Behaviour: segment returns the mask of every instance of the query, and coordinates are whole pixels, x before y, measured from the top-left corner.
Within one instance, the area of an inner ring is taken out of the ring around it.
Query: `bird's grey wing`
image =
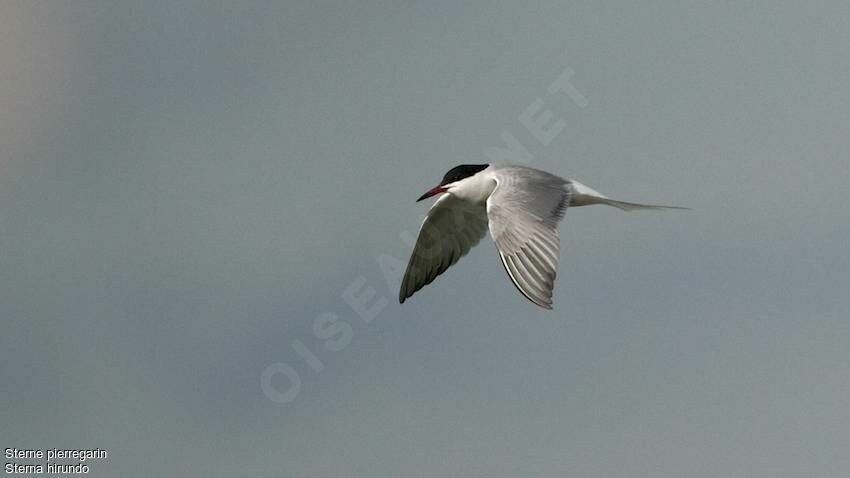
[[[431,282],[468,252],[485,235],[487,228],[487,213],[484,204],[474,204],[457,198],[449,194],[445,194],[434,203],[423,222],[400,287],[398,302],[402,303],[420,289]]]
[[[562,219],[570,200],[570,191],[566,186],[568,182],[556,176],[544,172],[522,167],[513,167],[494,171],[497,185],[487,201],[490,232],[497,246],[503,264],[512,282],[525,297],[538,306],[548,309],[552,309],[552,295],[559,259],[559,236],[556,228],[558,221]]]

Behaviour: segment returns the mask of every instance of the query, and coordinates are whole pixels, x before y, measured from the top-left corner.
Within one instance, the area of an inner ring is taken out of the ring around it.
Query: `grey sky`
[[[91,462],[91,476],[369,476],[532,476],[751,477],[844,476],[850,469],[850,379],[848,171],[850,164],[850,23],[844,2],[649,2],[424,2],[38,2],[8,1],[0,21],[0,379],[0,443],[5,448],[106,447],[110,459]],[[405,261],[410,248],[399,235],[415,232],[427,206],[413,201],[455,164],[487,162],[484,150],[500,144],[504,130],[518,137],[534,156],[533,166],[580,180],[618,199],[689,205],[690,213],[627,213],[599,207],[570,210],[561,228],[562,260],[553,313],[536,309],[515,292],[487,238],[454,268],[400,307],[376,260],[381,254]],[[274,403],[261,391],[260,373],[272,363],[289,363],[303,380],[299,395],[289,404]],[[523,129],[518,115],[538,97],[567,127],[544,146]],[[367,325],[346,305],[342,292],[359,277],[390,303]],[[353,327],[351,342],[339,352],[328,351],[312,332],[315,318],[329,311]],[[566,67],[587,105],[545,90]],[[325,367],[317,374],[292,350],[296,339],[318,355]]]

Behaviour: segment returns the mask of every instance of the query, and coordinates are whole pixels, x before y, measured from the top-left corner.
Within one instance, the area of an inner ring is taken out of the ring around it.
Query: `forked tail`
[[[571,193],[570,207],[574,207],[597,204],[605,204],[625,211],[642,210],[662,210],[667,209],[688,210],[691,208],[675,206],[657,205],[644,204],[614,200],[595,190],[575,180],[568,182],[568,187]]]
[[[690,210],[690,208],[677,206],[658,205],[642,204],[615,200],[608,198],[597,198],[598,203],[612,206],[625,211],[642,210],[662,210],[666,209],[685,210]]]

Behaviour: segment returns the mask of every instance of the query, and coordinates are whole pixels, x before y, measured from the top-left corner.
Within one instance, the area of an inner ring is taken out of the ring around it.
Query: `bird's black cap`
[[[440,185],[441,186],[455,182],[471,176],[487,168],[490,164],[468,164],[457,166],[451,169],[446,173],[441,182]]]

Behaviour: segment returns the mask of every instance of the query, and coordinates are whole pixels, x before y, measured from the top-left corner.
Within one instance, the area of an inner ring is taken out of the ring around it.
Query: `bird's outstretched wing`
[[[445,194],[434,203],[423,222],[413,251],[401,284],[398,301],[402,303],[420,289],[429,283],[455,263],[480,241],[487,229],[487,213],[484,204],[474,204],[458,199],[450,194]]]
[[[495,171],[496,187],[486,202],[490,232],[496,244],[503,264],[510,278],[519,291],[534,304],[547,309],[552,309],[552,295],[559,259],[559,239],[556,227],[558,222],[562,218],[570,201],[570,194],[566,180],[541,171],[520,167],[510,167]]]

